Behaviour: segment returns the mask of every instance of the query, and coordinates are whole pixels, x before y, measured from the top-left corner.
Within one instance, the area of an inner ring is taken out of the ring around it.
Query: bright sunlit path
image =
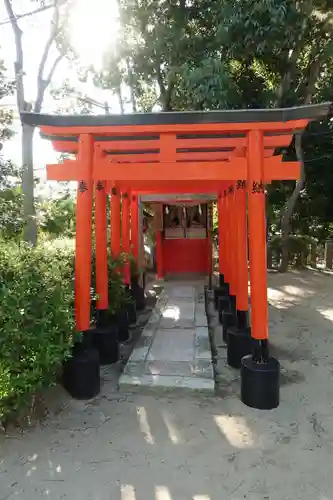
[[[301,287],[290,285],[284,285],[283,287],[282,285],[282,290],[286,292],[288,294],[293,295],[297,297],[305,297],[313,295],[313,293],[311,290],[307,290],[303,288],[305,287]]]
[[[137,412],[139,423],[140,429],[144,436],[145,441],[149,444],[155,444],[155,440],[151,432],[150,427],[148,421],[146,409],[143,407],[137,407]]]
[[[326,319],[331,320],[329,321],[333,322],[333,309],[331,308],[329,309],[322,309],[324,310],[317,309],[318,312]]]
[[[135,489],[133,485],[121,485],[121,500],[136,500],[136,496]]]
[[[239,449],[251,447],[254,445],[254,440],[253,435],[251,431],[246,423],[245,419],[241,417],[236,417],[224,415],[220,415],[213,417],[218,427],[221,432],[231,445]]]
[[[175,426],[173,422],[173,419],[171,415],[165,411],[162,411],[162,415],[166,426],[168,430],[169,438],[173,444],[178,444],[182,441],[178,431]]]
[[[71,42],[81,61],[85,65],[92,65],[97,69],[101,68],[103,56],[108,52],[113,49],[117,38],[119,25],[119,12],[117,0],[77,0],[69,21]]]
[[[168,307],[163,310],[162,313],[163,318],[168,318],[173,319],[176,321],[178,321],[180,317],[180,311],[179,307],[174,306],[172,307]]]
[[[155,488],[155,492],[156,500],[172,500],[172,498],[170,492],[168,488],[164,486],[156,486]]]

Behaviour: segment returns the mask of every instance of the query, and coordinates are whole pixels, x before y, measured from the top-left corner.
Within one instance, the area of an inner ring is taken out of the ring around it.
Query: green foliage
[[[13,242],[0,241],[0,313],[1,317],[0,334],[0,422],[4,422],[14,414],[28,406],[33,395],[40,390],[55,383],[63,362],[70,355],[73,342],[82,340],[82,334],[74,334],[74,240],[64,238],[46,241],[35,249],[23,244],[19,246]],[[110,257],[108,262],[109,282],[109,315],[113,315],[130,300],[122,281],[122,277],[119,271],[124,261],[124,255],[117,261],[113,261]],[[95,268],[93,255],[92,270],[92,321],[96,316],[94,304],[96,299],[95,286]]]
[[[43,232],[55,237],[73,237],[75,234],[76,223],[75,210],[75,201],[70,194],[66,193],[65,195],[57,199],[46,200],[42,202],[40,208],[41,220],[40,225]]]
[[[23,197],[21,189],[21,174],[20,169],[16,168],[10,161],[6,161],[0,157],[0,236],[4,239],[19,239],[21,236],[23,228]]]
[[[69,355],[72,342],[74,326],[73,309],[73,249],[66,247],[39,247],[34,249],[24,245],[18,246],[13,243],[0,242],[0,313],[1,317],[0,334],[0,420],[4,421],[13,413],[26,406],[37,391],[54,383],[59,369],[64,359]]]
[[[317,246],[317,241],[313,238],[307,236],[289,235],[286,241],[289,257],[289,265],[295,265],[302,266],[306,264],[310,255],[311,247],[313,245]],[[281,236],[273,236],[270,241],[270,249],[272,257],[272,261],[277,265],[278,265],[281,259],[282,253],[282,240]]]
[[[109,259],[109,307],[108,309],[110,314],[115,314],[131,301],[130,296],[126,293],[126,289],[123,282],[122,276],[119,271],[120,265],[124,260],[123,258],[116,262]]]
[[[3,140],[9,139],[13,135],[13,131],[11,127],[13,119],[13,113],[11,109],[6,107],[0,107],[0,148],[1,150]],[[2,60],[0,60],[0,100],[6,97],[14,94],[14,88],[15,82],[7,79],[6,76],[6,69]]]

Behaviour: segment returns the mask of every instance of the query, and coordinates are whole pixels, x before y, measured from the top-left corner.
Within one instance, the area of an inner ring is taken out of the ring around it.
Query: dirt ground
[[[104,373],[104,383],[101,395],[92,402],[81,403],[70,400],[59,388],[52,393],[58,404],[57,409],[39,425],[20,434],[16,431],[0,437],[0,500],[37,500],[41,499],[102,500],[194,500],[249,499],[272,500],[278,499],[333,500],[332,456],[333,452],[333,280],[332,275],[302,270],[285,275],[269,274],[269,310],[271,338],[275,354],[281,360],[282,369],[281,404],[275,411],[258,411],[245,407],[239,400],[239,374],[224,366],[222,350],[217,363],[218,394],[213,398],[182,396],[171,398],[143,395],[122,395],[115,392],[119,369],[114,367]]]

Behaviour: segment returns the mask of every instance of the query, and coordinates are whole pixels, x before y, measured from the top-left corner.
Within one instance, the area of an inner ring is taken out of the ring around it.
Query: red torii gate
[[[76,153],[76,160],[66,160],[61,164],[47,166],[47,178],[53,181],[78,181],[77,201],[75,314],[77,330],[84,331],[90,328],[90,302],[93,196],[95,196],[96,276],[97,293],[99,297],[97,309],[106,309],[108,305],[106,195],[111,192],[111,252],[116,257],[121,251],[130,254],[132,240],[134,259],[138,259],[139,251],[138,196],[142,193],[214,193],[218,196],[220,273],[221,281],[229,283],[231,295],[235,297],[238,313],[241,318],[248,310],[247,275],[247,232],[249,237],[250,284],[251,290],[251,329],[253,354],[242,359],[242,400],[251,406],[262,407],[273,407],[278,405],[278,392],[279,363],[268,353],[268,326],[266,248],[265,186],[273,180],[290,180],[299,178],[300,168],[299,162],[282,162],[282,156],[274,156],[275,149],[289,146],[295,132],[301,133],[310,121],[326,117],[331,103],[284,109],[170,113],[155,113],[114,116],[56,116],[22,113],[21,118],[24,123],[40,127],[42,135],[51,140],[56,151]],[[124,282],[130,283],[129,261],[124,270]],[[122,196],[122,217],[120,217],[120,196]],[[254,384],[258,387],[257,394],[252,393]]]

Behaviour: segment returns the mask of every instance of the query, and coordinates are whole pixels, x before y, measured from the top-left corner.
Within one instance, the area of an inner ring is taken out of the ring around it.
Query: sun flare
[[[76,0],[72,13],[69,20],[70,37],[73,48],[79,56],[81,61],[84,65],[93,65],[96,69],[100,69],[103,59],[106,53],[114,48],[115,42],[118,34],[119,24],[119,12],[117,0]]]

